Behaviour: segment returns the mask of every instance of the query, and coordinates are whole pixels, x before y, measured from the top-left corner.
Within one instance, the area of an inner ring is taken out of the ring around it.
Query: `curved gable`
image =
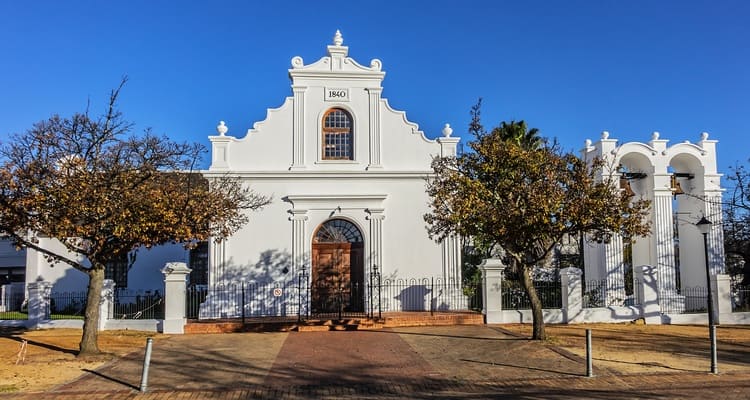
[[[226,135],[226,128],[217,136],[209,136],[212,143],[212,164],[209,170],[251,172],[309,171],[322,172],[364,172],[368,171],[417,172],[429,173],[433,156],[455,154],[458,138],[446,137],[430,141],[416,124],[407,120],[405,112],[394,110],[381,95],[383,89],[381,85],[385,74],[380,60],[372,59],[369,68],[348,57],[348,47],[343,46],[343,38],[338,31],[332,45],[327,46],[327,55],[306,66],[302,57],[293,57],[289,74],[293,94],[278,109],[269,109],[265,120],[255,123],[244,138],[239,139]],[[353,122],[352,131],[346,135],[335,135],[323,128],[323,116],[334,107],[347,111]],[[345,145],[352,155],[345,157],[330,157],[331,151]]]

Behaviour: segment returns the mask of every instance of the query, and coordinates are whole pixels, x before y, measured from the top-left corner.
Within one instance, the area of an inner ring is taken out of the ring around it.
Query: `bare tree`
[[[131,250],[173,242],[188,244],[210,239],[219,240],[232,234],[248,221],[248,210],[255,210],[269,203],[271,198],[254,193],[235,179],[215,179],[209,182],[194,170],[205,149],[202,145],[176,142],[147,131],[141,135],[129,135],[133,125],[124,119],[116,107],[119,93],[128,79],[124,78],[118,87],[111,91],[106,111],[100,117],[91,117],[88,110],[66,118],[55,115],[36,124],[24,134],[11,136],[11,140],[0,147],[0,231],[19,246],[39,251],[50,263],[65,263],[88,276],[88,291],[79,356],[99,353],[97,341],[100,303],[106,264]],[[54,251],[39,241],[41,237],[57,239],[64,245],[64,251]]]

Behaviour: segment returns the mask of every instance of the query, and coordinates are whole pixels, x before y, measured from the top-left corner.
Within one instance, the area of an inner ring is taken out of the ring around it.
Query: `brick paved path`
[[[397,334],[380,334],[374,331],[352,331],[350,332],[311,332],[290,334],[278,355],[274,364],[266,378],[265,385],[282,389],[290,385],[301,386],[321,385],[326,386],[354,386],[400,382],[422,381],[426,378],[440,376],[438,372]]]
[[[174,336],[154,347],[148,393],[140,393],[136,390],[140,381],[142,354],[134,354],[111,363],[75,381],[44,393],[0,394],[0,399],[82,399],[282,399],[345,398],[378,399],[412,398],[417,399],[475,399],[479,398],[562,399],[592,398],[596,399],[715,398],[750,399],[750,374],[721,374],[717,376],[700,373],[618,375],[602,369],[595,378],[582,377],[582,360],[506,334],[502,330],[485,327],[449,327],[413,328],[385,331],[242,334]]]

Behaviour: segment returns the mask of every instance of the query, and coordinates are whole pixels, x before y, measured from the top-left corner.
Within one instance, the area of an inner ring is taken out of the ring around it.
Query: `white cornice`
[[[289,74],[291,78],[324,79],[329,80],[333,78],[359,80],[371,80],[382,81],[385,75],[385,72],[353,71],[322,71],[314,70],[310,71],[302,70],[290,70]]]
[[[293,209],[299,209],[314,210],[338,208],[343,209],[382,209],[384,200],[389,196],[385,194],[328,194],[324,195],[318,194],[302,194],[298,195],[287,195],[281,199],[292,204]]]
[[[311,171],[307,170],[281,171],[230,171],[224,170],[220,171],[212,170],[202,171],[203,175],[208,178],[229,176],[238,178],[259,179],[333,179],[341,178],[346,179],[375,179],[379,178],[394,179],[424,179],[434,175],[434,171],[383,171],[379,170],[357,171]]]

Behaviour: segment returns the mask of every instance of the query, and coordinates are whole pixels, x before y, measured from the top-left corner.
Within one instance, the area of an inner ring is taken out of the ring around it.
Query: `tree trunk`
[[[521,281],[522,285],[530,300],[533,320],[533,327],[532,340],[546,340],[546,335],[543,317],[542,304],[534,286],[531,274],[531,270],[534,266],[522,265]]]
[[[79,357],[101,354],[98,344],[98,337],[100,314],[101,292],[102,292],[104,277],[104,268],[102,264],[93,263],[94,265],[87,273],[89,277],[87,300],[84,316],[83,333],[79,348],[80,350],[78,356]]]

